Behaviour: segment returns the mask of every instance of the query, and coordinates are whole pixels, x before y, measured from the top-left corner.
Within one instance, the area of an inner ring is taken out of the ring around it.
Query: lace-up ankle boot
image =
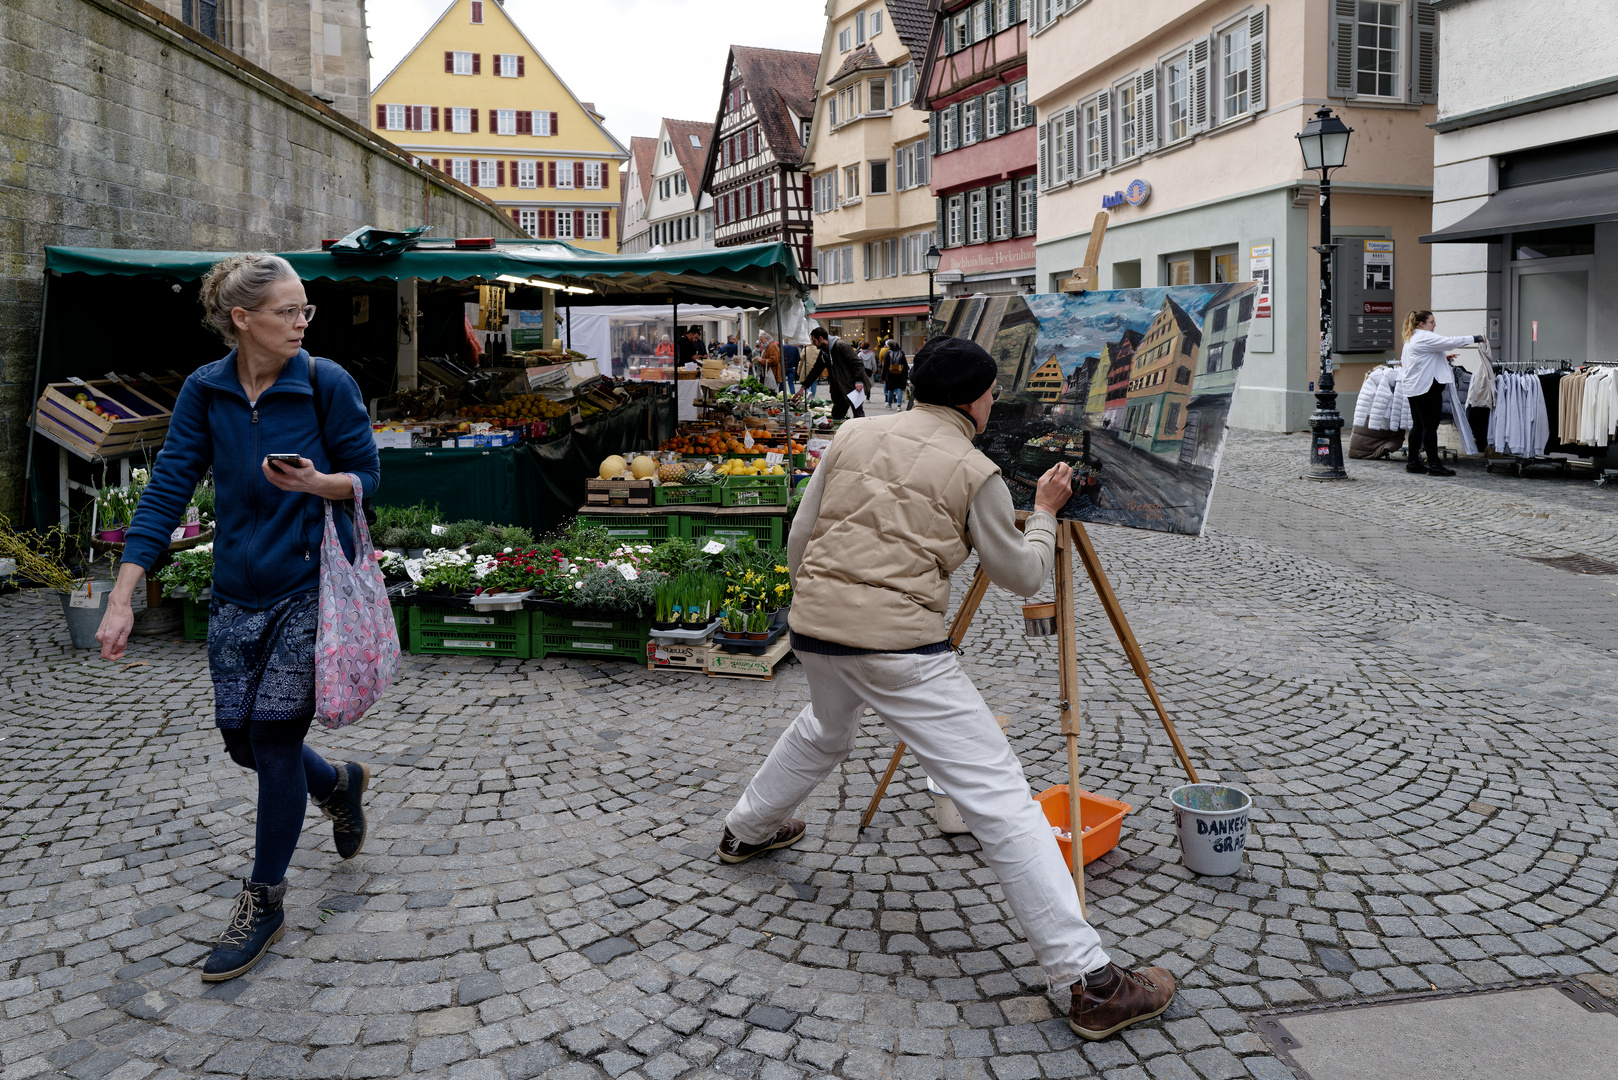
[[[336,765],[337,782],[326,800],[312,800],[325,816],[332,821],[335,846],[341,860],[351,859],[361,851],[367,834],[367,823],[362,804],[362,796],[368,785],[370,775],[368,767],[362,764],[349,762]]]
[[[201,980],[211,982],[229,980],[245,973],[258,963],[272,945],[283,936],[285,929],[283,902],[287,886],[284,878],[280,883],[273,885],[245,882],[228,919],[227,924],[212,952],[203,965]]]
[[[1174,977],[1162,967],[1149,967],[1131,971],[1110,962],[1106,967],[1088,975],[1071,989],[1070,1028],[1082,1038],[1092,1041],[1103,1039],[1133,1024],[1159,1015],[1166,1010],[1174,995],[1176,983]]]

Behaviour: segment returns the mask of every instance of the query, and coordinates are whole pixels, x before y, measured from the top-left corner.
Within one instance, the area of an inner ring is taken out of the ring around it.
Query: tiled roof
[[[801,127],[794,118],[810,118],[814,115],[815,83],[820,54],[737,46],[732,46],[731,55],[755,108],[761,129],[775,158],[783,164],[794,165],[802,161],[803,149]]]
[[[700,122],[663,118],[662,123],[669,136],[675,155],[686,175],[688,184],[694,192],[700,192],[702,173],[713,132],[713,125]],[[698,145],[692,145],[692,135],[698,140]]]
[[[835,83],[859,70],[885,68],[891,66],[880,58],[873,46],[866,45],[850,53],[836,72],[827,79],[828,84]]]
[[[892,23],[913,60],[920,64],[926,51],[935,16],[927,0],[886,0],[886,6]]]
[[[632,137],[631,144],[632,165],[638,177],[642,199],[650,200],[653,165],[658,140],[654,137]]]

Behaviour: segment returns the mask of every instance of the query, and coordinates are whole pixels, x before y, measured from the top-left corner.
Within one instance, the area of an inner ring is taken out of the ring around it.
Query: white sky
[[[627,150],[632,136],[655,137],[662,117],[711,123],[717,109],[725,59],[731,44],[819,53],[825,21],[823,0],[514,0],[506,0],[507,11],[566,84],[582,101],[593,102],[608,128]],[[411,50],[447,6],[450,0],[381,0],[367,5],[371,50],[371,78],[373,87]]]

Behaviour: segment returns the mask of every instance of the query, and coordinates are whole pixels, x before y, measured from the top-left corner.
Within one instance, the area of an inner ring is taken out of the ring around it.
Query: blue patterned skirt
[[[315,647],[319,609],[317,588],[290,596],[264,611],[247,609],[213,599],[209,603],[208,655],[216,702],[215,723],[221,729],[240,728],[246,721],[273,722],[305,719],[314,712]]]

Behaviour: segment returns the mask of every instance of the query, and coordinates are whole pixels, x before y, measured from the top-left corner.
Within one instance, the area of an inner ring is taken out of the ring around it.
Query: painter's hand
[[[1035,510],[1045,512],[1055,516],[1068,502],[1072,495],[1072,468],[1064,463],[1057,463],[1042,476],[1037,487],[1035,497]]]

